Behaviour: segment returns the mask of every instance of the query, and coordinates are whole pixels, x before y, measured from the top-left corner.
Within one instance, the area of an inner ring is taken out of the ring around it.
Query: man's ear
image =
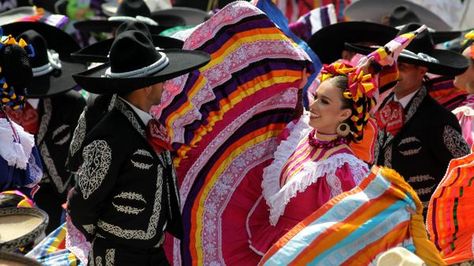
[[[151,91],[152,93],[152,86],[147,86],[149,87],[145,87],[144,89],[146,93],[147,96],[150,95]]]
[[[420,74],[424,76],[428,71],[428,68],[426,67],[420,66],[418,67]]]

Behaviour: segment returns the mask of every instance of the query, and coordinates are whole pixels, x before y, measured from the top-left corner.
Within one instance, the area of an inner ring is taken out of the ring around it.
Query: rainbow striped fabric
[[[383,46],[375,50],[375,51],[371,53],[366,57],[373,57],[375,61],[379,63],[381,66],[385,66],[392,65],[397,59],[402,50],[406,48],[417,35],[427,29],[427,25],[423,25],[414,31],[405,33],[398,36]]]
[[[76,258],[77,257],[66,248],[66,237],[67,231],[65,223],[52,232],[31,250],[26,256],[35,259],[43,265],[46,266],[73,266],[84,265]]]
[[[184,49],[194,49],[208,52],[211,56],[211,62],[199,70],[166,82],[164,88],[161,105],[152,108],[151,114],[166,126],[176,154],[175,163],[180,191],[185,237],[182,243],[182,254],[179,250],[179,243],[175,241],[174,258],[177,262],[182,257],[184,265],[232,264],[232,249],[238,244],[248,250],[247,238],[243,238],[245,231],[245,217],[252,205],[261,194],[261,177],[263,169],[269,162],[278,144],[277,136],[293,118],[298,99],[298,92],[304,67],[310,75],[315,70],[308,56],[290,39],[259,9],[247,2],[239,1],[230,4],[195,29],[185,42]],[[242,234],[235,234],[237,230],[242,230]],[[243,213],[238,217],[234,216],[238,213]]]
[[[441,76],[439,77],[433,78],[429,80],[428,91],[429,95],[445,108],[451,111],[462,105],[467,98],[468,94],[465,90],[459,89],[454,86],[452,77]]]
[[[334,198],[296,226],[278,241],[264,256],[259,265],[368,265],[375,262],[378,255],[393,247],[402,246],[414,252],[429,265],[440,265],[444,264],[435,247],[428,239],[422,221],[422,205],[413,189],[408,185],[400,175],[393,170],[386,168],[377,169],[373,168],[371,174],[357,187]]]
[[[472,214],[474,210],[474,188],[473,184],[474,178],[474,152],[466,156],[452,160],[449,165],[445,176],[440,183],[434,193],[429,203],[427,215],[427,227],[430,238],[441,252],[442,256],[448,264],[460,263],[467,261],[472,261],[474,257],[473,242],[474,244],[474,219],[472,219]]]

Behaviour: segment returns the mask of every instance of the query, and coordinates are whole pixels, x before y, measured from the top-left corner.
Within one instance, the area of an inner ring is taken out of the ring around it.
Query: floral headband
[[[375,106],[375,101],[373,97],[376,90],[376,86],[371,74],[365,74],[361,69],[350,65],[341,61],[337,61],[329,65],[324,65],[320,73],[319,78],[321,82],[333,77],[341,75],[348,77],[348,87],[343,93],[343,98],[350,99],[353,103],[353,114],[350,119],[354,124],[355,129],[352,133],[355,140],[361,140],[363,135],[363,129],[370,117],[369,111]]]
[[[0,85],[1,91],[0,96],[1,106],[8,106],[15,110],[23,107],[25,100],[24,96],[16,94],[14,88],[8,84],[3,72],[2,66],[0,66]],[[34,57],[34,50],[32,46],[27,44],[23,39],[16,41],[11,35],[5,36],[2,35],[1,28],[0,31],[0,50],[3,50],[5,46],[17,45],[22,48],[26,51],[29,57]]]

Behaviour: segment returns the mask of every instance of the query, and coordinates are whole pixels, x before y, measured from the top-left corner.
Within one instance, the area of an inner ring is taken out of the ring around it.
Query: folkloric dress
[[[457,108],[452,111],[456,116],[461,126],[463,136],[469,146],[472,146],[474,143],[474,127],[473,123],[474,115],[474,95],[469,95],[465,101],[463,105]]]
[[[292,129],[289,137],[280,144],[274,155],[274,161],[264,170],[262,186],[263,190],[263,195],[255,204],[247,218],[247,232],[249,236],[250,248],[261,256],[282,236],[304,219],[332,198],[355,187],[365,178],[369,171],[367,164],[355,157],[346,139],[339,137],[331,141],[321,141],[314,138],[315,130],[308,125],[309,116],[305,113]]]

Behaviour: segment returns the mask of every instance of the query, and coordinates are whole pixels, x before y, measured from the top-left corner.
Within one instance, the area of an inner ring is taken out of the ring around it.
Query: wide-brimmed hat
[[[442,43],[460,37],[461,31],[450,31],[451,27],[438,16],[422,6],[415,4],[415,3],[403,0],[397,0],[381,3],[381,1],[361,0],[348,6],[345,11],[346,16],[351,20],[366,21],[370,21],[398,28],[399,29],[407,24],[414,23],[424,24],[428,26],[435,44]]]
[[[108,54],[113,43],[116,38],[111,38],[106,40],[100,41],[88,46],[73,53],[71,55],[74,59],[83,62],[109,62]],[[169,49],[174,48],[181,49],[183,45],[183,41],[174,38],[151,34],[145,24],[135,21],[129,21],[125,22],[117,28],[116,34],[119,34],[127,30],[138,30],[143,32],[150,37],[154,45],[159,47],[163,49]]]
[[[413,41],[403,50],[398,58],[398,61],[415,65],[427,67],[429,72],[435,74],[446,76],[454,76],[463,73],[469,65],[469,62],[461,55],[451,51],[434,48],[434,43],[431,37],[431,33],[428,31],[423,31],[417,35]],[[351,43],[345,43],[345,49],[351,51],[363,54],[368,54],[375,50],[378,47],[371,47],[363,45]],[[407,25],[400,30],[399,35],[405,33],[413,31],[419,28],[421,25],[414,23]]]
[[[80,49],[79,44],[68,34],[62,30],[56,27],[40,22],[13,22],[15,23],[10,23],[0,26],[2,28],[5,35],[11,35],[16,37],[28,30],[33,30],[41,35],[48,43],[48,49],[52,49],[58,53],[62,59],[68,59],[71,53]]]
[[[86,70],[86,65],[76,62],[66,61],[67,56],[60,57],[59,53],[49,48],[48,44],[56,41],[52,36],[47,40],[39,33],[34,30],[28,30],[18,35],[18,38],[24,39],[27,43],[32,45],[34,50],[34,56],[29,58],[33,73],[33,78],[31,84],[25,88],[25,95],[30,98],[36,98],[47,97],[68,91],[74,88],[76,85],[71,74]],[[58,33],[63,32],[58,29]]]
[[[41,266],[41,263],[31,258],[17,254],[9,252],[0,252],[0,265],[15,265],[36,266]]]
[[[198,68],[210,61],[210,57],[206,52],[175,49],[157,50],[150,38],[143,32],[134,30],[130,30],[121,33],[116,37],[110,50],[110,62],[91,69],[82,73],[74,75],[75,81],[83,88],[93,93],[126,93],[168,80]]]
[[[439,16],[422,6],[407,0],[392,0],[388,1],[372,0],[358,0],[360,1],[355,1],[345,9],[345,14],[350,20],[369,21],[379,23],[391,24],[391,26],[397,26],[410,23],[417,23],[424,24],[433,29],[441,31],[446,31],[451,30],[451,27],[442,19]]]
[[[156,20],[161,24],[167,25],[165,20],[163,19],[162,23],[160,23],[160,19],[168,17],[172,19],[176,17],[180,18],[184,21],[185,25],[196,25],[201,23],[207,19],[209,15],[204,11],[200,9],[193,8],[187,7],[173,7],[171,8],[158,10],[151,12],[150,17]],[[110,2],[108,3],[104,3],[101,5],[103,13],[109,16],[114,16],[119,8],[119,4],[116,2]]]
[[[150,12],[150,10],[143,0],[123,0],[118,7],[114,15],[105,20],[85,20],[74,23],[74,26],[77,30],[89,32],[112,32],[121,24],[125,21],[136,20],[146,23],[151,33],[157,34],[166,29],[172,27],[185,25],[184,19],[178,16],[172,16],[168,15],[164,16],[160,16]]]
[[[360,21],[351,21],[333,24],[325,27],[314,33],[308,42],[309,45],[318,56],[322,63],[329,64],[341,58],[341,54],[344,49],[344,42],[357,43],[369,43],[379,45],[384,45],[395,37],[398,31],[395,28],[376,23]]]
[[[185,23],[185,25],[197,25],[205,21],[209,18],[209,14],[206,12],[202,10],[193,8],[185,7],[173,7],[173,8],[158,10],[152,13],[151,17],[153,18],[163,16],[176,16],[184,19]]]
[[[43,211],[37,208],[22,208],[11,207],[7,208],[0,208],[0,224],[3,224],[0,228],[0,251],[14,251],[19,248],[34,242],[44,231],[48,222],[48,215]]]

